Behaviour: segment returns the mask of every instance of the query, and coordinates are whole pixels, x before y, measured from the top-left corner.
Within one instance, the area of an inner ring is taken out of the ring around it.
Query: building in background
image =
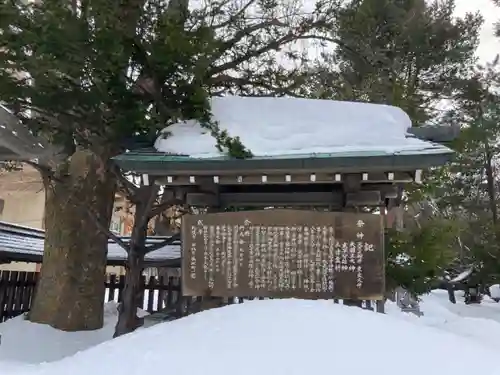
[[[0,220],[3,221],[39,229],[43,229],[45,194],[42,182],[38,171],[31,167],[26,166],[21,171],[4,171],[0,172]]]
[[[18,171],[0,171],[0,221],[36,229],[44,230],[45,194],[43,184],[38,171],[28,165],[24,165],[23,169]],[[116,193],[110,227],[111,231],[120,236],[131,236],[134,222],[134,207],[123,195]],[[164,212],[163,220],[156,223],[153,219],[149,225],[148,235],[170,235],[179,230],[181,213],[176,209],[169,209]],[[35,263],[12,262],[5,264],[0,264],[0,270],[34,272],[40,270],[40,265]],[[158,276],[168,277],[180,275],[177,269],[152,267],[144,270],[145,277]],[[121,266],[107,266],[106,273],[119,276],[125,274],[125,268]],[[155,226],[159,227],[156,232]]]
[[[0,221],[11,223],[37,229],[44,229],[45,195],[43,184],[38,171],[28,165],[24,165],[23,169],[18,171],[0,171]],[[133,210],[125,198],[117,193],[115,201],[110,229],[117,234],[124,236],[130,235],[133,224]],[[40,267],[33,263],[12,262],[12,263],[0,265],[0,270],[25,271],[31,272],[38,271]],[[108,266],[107,272],[120,275],[124,274],[124,267]]]
[[[44,229],[45,191],[39,173],[32,167],[25,165],[21,171],[4,171],[0,172],[0,221],[2,221],[38,229]],[[111,224],[111,230],[120,235],[130,235],[133,222],[133,210],[131,210],[125,198],[119,194],[116,194],[115,202]]]

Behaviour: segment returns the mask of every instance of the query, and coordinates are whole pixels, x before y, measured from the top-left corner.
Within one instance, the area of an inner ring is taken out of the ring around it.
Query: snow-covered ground
[[[104,311],[104,327],[96,331],[79,332],[73,333],[60,331],[46,325],[32,323],[28,321],[22,316],[12,319],[0,324],[0,333],[1,337],[0,346],[0,375],[4,374],[2,371],[7,361],[12,367],[16,364],[38,364],[44,362],[53,362],[72,355],[78,352],[97,345],[112,338],[117,320],[117,302],[110,302],[105,304]],[[142,316],[147,315],[147,311],[139,310],[137,315]]]
[[[106,310],[106,325],[102,330],[82,333],[64,333],[17,318],[1,324],[0,375],[108,375],[115,372],[127,375],[140,375],[164,370],[176,375],[252,375],[257,372],[266,375],[289,375],[309,373],[338,372],[353,375],[372,373],[390,375],[414,375],[448,373],[455,375],[478,373],[482,375],[499,374],[493,354],[500,349],[500,305],[488,299],[479,305],[450,304],[445,292],[436,291],[422,299],[423,317],[403,313],[393,304],[387,304],[387,314],[379,314],[354,307],[335,305],[330,301],[280,300],[252,301],[204,312],[176,321],[157,325],[114,340],[110,340],[116,320],[115,304],[108,304]]]
[[[500,349],[500,305],[487,297],[486,296],[480,305],[464,305],[463,298],[457,291],[457,304],[449,303],[447,291],[435,291],[430,294],[423,297],[420,303],[421,309],[425,315],[419,318],[412,314],[402,314],[400,310],[393,303],[387,306],[387,314],[415,322],[414,323],[436,328],[471,340],[481,345],[491,348]]]

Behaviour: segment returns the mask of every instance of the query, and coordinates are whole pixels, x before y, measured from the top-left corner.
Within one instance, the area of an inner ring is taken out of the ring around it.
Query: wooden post
[[[221,212],[222,208],[221,204],[220,197],[219,185],[215,184],[212,182],[205,181],[203,185],[203,190],[208,191],[213,195],[214,199],[214,205],[207,208],[207,213],[217,213]],[[201,298],[197,307],[196,310],[203,311],[217,307],[223,306],[223,297],[212,296],[211,291],[208,289],[204,296],[200,296]]]
[[[360,174],[347,174],[345,178],[343,185],[344,197],[343,212],[357,212],[359,209],[356,204],[356,202],[348,202],[348,196],[354,194],[361,192],[361,182],[362,178]],[[362,307],[362,301],[354,299],[344,299],[342,304],[349,306],[355,306]]]
[[[385,243],[386,245],[385,237],[386,237],[385,233],[386,225],[387,225],[386,204],[385,202],[381,202],[380,207],[379,205],[380,214],[382,217],[383,224],[384,228],[383,229],[383,233],[381,241],[382,241],[382,246],[384,253],[384,261],[386,256],[385,251]],[[376,303],[376,312],[381,313],[385,313],[385,303],[386,299],[384,295],[384,297],[382,300],[377,300]],[[385,275],[385,262],[384,264],[384,268],[383,272]]]
[[[386,204],[380,206],[380,212],[382,216],[383,214],[384,232],[383,245],[385,250],[386,235],[385,233],[387,228],[393,228],[399,231],[403,230],[404,226],[403,216],[404,212],[402,205],[402,196],[403,190],[402,186],[398,186],[397,190],[397,194],[396,198],[392,198],[387,200]],[[384,313],[385,298],[384,301],[377,301],[377,312]],[[392,290],[390,291],[386,291],[386,295],[395,293]]]

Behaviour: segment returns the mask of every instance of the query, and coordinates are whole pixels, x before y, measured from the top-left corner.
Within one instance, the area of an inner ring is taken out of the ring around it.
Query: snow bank
[[[405,319],[417,324],[433,327],[452,334],[475,341],[478,344],[491,349],[500,350],[500,305],[486,297],[480,305],[466,305],[463,301],[463,292],[456,292],[457,304],[449,303],[447,291],[437,290],[427,295],[423,296],[419,306],[425,314],[419,318],[412,314],[402,314],[395,304],[389,304],[386,308],[387,313],[396,317]]]
[[[393,375],[415,375],[448,373],[456,375],[475,373],[491,375],[499,372],[486,361],[462,361],[450,360],[449,353],[453,353],[452,358],[493,358],[494,351],[461,337],[394,317],[362,310],[358,308],[335,305],[330,301],[276,300],[247,302],[201,313],[173,322],[161,324],[105,343],[57,362],[41,365],[35,370],[18,371],[11,375],[107,375],[111,373],[121,373],[129,375],[142,375],[164,369],[170,373],[178,375],[253,375],[257,372],[263,375],[285,375],[331,373],[344,373],[352,375],[378,374]]]
[[[226,129],[231,137],[239,136],[243,144],[256,156],[277,156],[324,153],[377,152],[392,154],[402,152],[444,152],[446,148],[413,138],[407,138],[407,131],[411,126],[411,121],[405,112],[396,107],[366,103],[290,98],[272,98],[227,96],[213,98],[211,103],[213,119],[217,121],[222,131]],[[170,126],[164,130],[171,134],[166,138],[160,135],[154,147],[161,152],[203,158],[219,157],[223,155],[216,148],[216,140],[195,121],[187,121]]]
[[[27,320],[22,316],[9,320],[4,323],[0,324],[1,345],[0,346],[0,368],[3,370],[5,362],[14,362],[9,365],[14,366],[16,362],[38,364],[42,362],[47,362],[56,361],[109,340],[112,339],[118,315],[116,302],[110,302],[105,304],[104,309],[104,327],[100,330],[80,332],[66,332],[55,329],[47,325],[32,323]],[[140,310],[137,315],[143,316],[148,313]],[[1,370],[0,374],[4,374]]]
[[[496,299],[500,299],[500,286],[499,284],[495,284],[491,286],[490,286],[489,290],[491,295],[491,298]]]
[[[472,274],[474,270],[473,268],[469,268],[462,272],[454,278],[449,281],[451,283],[458,283],[463,281],[468,278]]]

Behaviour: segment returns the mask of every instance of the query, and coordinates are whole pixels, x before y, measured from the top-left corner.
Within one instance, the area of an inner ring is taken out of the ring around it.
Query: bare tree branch
[[[161,214],[162,212],[171,207],[177,205],[181,205],[184,203],[181,199],[175,198],[165,202],[159,203],[154,206],[151,210],[149,214],[149,219]]]
[[[122,188],[130,201],[130,202],[135,203],[134,198],[139,188],[134,184],[125,176],[117,165],[113,163],[110,167],[113,173],[117,179],[119,184]]]
[[[89,209],[86,209],[87,213],[89,216],[95,223],[98,229],[109,238],[119,245],[121,247],[128,253],[130,250],[130,246],[118,236],[112,232],[109,228],[107,228],[103,225],[95,214]]]
[[[41,174],[42,179],[49,179],[54,178],[54,174],[53,170],[49,167],[41,165],[31,160],[24,160],[22,162],[30,166],[36,170]]]

